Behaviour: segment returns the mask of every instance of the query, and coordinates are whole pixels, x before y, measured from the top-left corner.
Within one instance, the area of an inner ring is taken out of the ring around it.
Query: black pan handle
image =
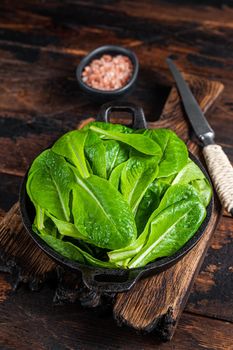
[[[109,117],[110,113],[114,111],[119,112],[130,112],[132,113],[133,121],[131,127],[134,129],[143,129],[147,128],[147,125],[144,113],[142,107],[140,107],[132,103],[124,102],[118,102],[114,101],[102,105],[96,120],[99,121],[108,123],[109,121]]]
[[[82,269],[82,278],[84,283],[90,290],[94,290],[98,292],[115,293],[122,292],[130,289],[136,282],[141,275],[138,271],[128,270],[110,270],[106,272],[106,269],[99,269],[97,273],[95,269],[84,268],[86,269]]]

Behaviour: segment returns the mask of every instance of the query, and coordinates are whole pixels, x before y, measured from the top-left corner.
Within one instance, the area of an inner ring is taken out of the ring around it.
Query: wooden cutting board
[[[183,258],[178,263],[162,273],[142,279],[129,291],[115,295],[99,294],[88,290],[83,285],[80,277],[66,272],[40,250],[25,231],[20,216],[18,202],[13,206],[0,223],[0,270],[11,273],[15,287],[23,281],[33,289],[38,289],[39,285],[55,277],[56,283],[54,301],[59,302],[74,302],[78,300],[85,306],[91,307],[112,308],[114,318],[119,325],[124,324],[138,331],[148,332],[155,331],[162,339],[167,340],[171,339],[182,311],[186,303],[195,277],[198,272],[221,213],[219,201],[215,195],[215,203],[211,219],[205,233],[199,243]],[[187,144],[190,150],[203,161],[199,147],[190,140],[190,128],[184,113],[177,89],[173,87],[169,95],[159,120],[148,124],[148,128],[168,127],[175,131]],[[186,78],[203,111],[206,112],[220,95],[224,87],[221,83],[187,75]],[[78,127],[86,124],[87,120],[80,123]]]

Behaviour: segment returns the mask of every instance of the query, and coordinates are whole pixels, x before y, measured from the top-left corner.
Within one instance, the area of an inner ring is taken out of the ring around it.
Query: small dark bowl
[[[130,50],[120,46],[110,45],[106,45],[98,48],[92,51],[86,56],[82,59],[76,70],[76,76],[81,90],[85,92],[91,99],[101,103],[120,98],[132,91],[135,85],[137,78],[139,69],[139,65],[137,57],[134,52]],[[82,79],[82,73],[85,67],[95,59],[99,58],[104,54],[109,54],[113,56],[120,54],[128,57],[131,61],[133,65],[133,71],[132,75],[130,79],[126,85],[119,89],[109,91],[101,90],[91,87],[84,83]]]

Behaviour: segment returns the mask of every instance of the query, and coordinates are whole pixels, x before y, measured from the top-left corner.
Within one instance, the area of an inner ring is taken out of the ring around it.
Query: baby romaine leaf
[[[158,168],[156,160],[152,157],[148,157],[148,159],[138,156],[133,156],[126,162],[121,174],[121,184],[120,186],[121,192],[126,200],[127,200],[131,208],[133,213],[136,214],[138,206],[148,187],[152,183],[156,177],[158,172]]]
[[[56,232],[56,228],[53,222],[49,218],[45,220],[45,225],[44,229],[40,230],[33,225],[33,229],[35,233],[39,235],[46,243],[58,253],[67,258],[73,261],[75,261],[93,266],[99,267],[112,268],[116,268],[116,265],[107,261],[103,261],[96,258],[91,254],[91,250],[86,243],[82,242],[82,249],[78,244],[80,245],[82,241],[78,240],[74,243],[68,241],[64,241],[61,237],[57,237]],[[88,252],[83,249],[88,249]]]
[[[46,150],[38,156],[36,161],[34,163],[34,170],[37,166],[37,169],[29,176],[29,180],[27,188],[29,194],[32,194],[33,202],[41,208],[46,210],[58,219],[69,221],[70,214],[69,203],[69,197],[74,177],[70,168],[64,158],[56,154],[50,150]]]
[[[99,135],[94,132],[90,130],[89,129],[88,134],[88,135],[86,139],[85,146],[84,145],[85,154],[90,164],[94,175],[97,175],[101,177],[106,178],[106,149],[104,144]]]
[[[36,215],[35,218],[34,223],[38,229],[40,229],[44,228],[44,222],[45,210],[39,206],[40,205],[35,204]]]
[[[178,185],[171,186],[165,193],[158,207],[151,215],[147,222],[143,232],[139,235],[137,239],[128,246],[121,249],[114,250],[108,253],[110,261],[119,263],[120,262],[133,257],[142,250],[143,247],[146,243],[150,234],[150,228],[151,224],[155,219],[160,212],[171,206],[175,206],[179,204],[179,202],[185,201],[187,200],[195,202],[199,202],[198,194],[193,188],[192,186],[188,185],[182,185],[176,184]]]
[[[188,162],[176,176],[172,182],[172,184],[178,184],[176,183],[183,184],[187,184],[194,180],[199,179],[204,179],[205,177],[205,176],[199,167],[190,159],[188,159]]]
[[[166,177],[175,174],[181,170],[186,164],[188,160],[188,153],[187,148],[184,142],[172,131],[168,129],[146,129],[143,134],[148,137],[155,141],[160,147],[162,151],[161,161],[159,165],[159,170],[158,177]]]
[[[63,256],[73,261],[77,261],[85,264],[85,260],[82,253],[80,251],[76,246],[69,242],[66,242],[62,240],[48,234],[40,234],[40,237],[51,247],[57,252]]]
[[[177,251],[190,239],[200,226],[205,217],[206,213],[205,208],[200,201],[184,199],[178,203],[171,205],[159,213],[150,223],[150,228],[149,237],[146,244],[134,258],[129,262],[128,267],[131,268],[142,267],[158,258],[172,255]]]
[[[44,222],[45,210],[38,205],[33,197],[33,193],[31,191],[31,180],[34,173],[38,168],[38,164],[35,160],[33,163],[33,167],[32,169],[30,168],[28,175],[26,186],[27,193],[31,201],[34,205],[36,213],[34,221],[34,223],[38,229],[40,229],[44,228]]]
[[[138,233],[142,232],[150,216],[155,209],[159,206],[161,199],[165,192],[168,188],[172,179],[170,178],[172,177],[165,177],[167,178],[162,178],[156,179],[150,184],[141,201],[139,204],[136,215],[135,219]]]
[[[92,170],[94,175],[97,175],[103,178],[109,178],[112,171],[116,166],[128,159],[128,150],[126,146],[114,140],[108,140],[104,141],[100,138],[99,134],[96,133],[91,130],[89,130],[88,136],[85,145],[85,153],[91,165]]]
[[[109,182],[117,189],[119,189],[120,183],[121,174],[126,162],[124,162],[115,167],[113,171],[112,171],[110,176],[109,178]]]
[[[177,174],[172,183],[173,184],[189,184],[193,186],[198,192],[200,197],[199,197],[202,202],[206,207],[209,203],[211,198],[212,192],[211,187],[203,172],[201,170],[193,161],[189,159],[187,165]]]
[[[102,141],[104,144],[106,151],[106,165],[107,177],[108,179],[110,175],[114,168],[116,167],[127,160],[129,156],[129,152],[127,147],[123,144],[114,140],[105,140],[107,141]]]
[[[120,193],[106,180],[93,175],[86,179],[83,179],[76,174],[77,183],[73,188],[73,204],[72,209],[75,225],[82,234],[87,237],[92,243],[101,248],[114,249],[120,248],[132,242],[136,237],[136,228],[133,216],[128,204]]]
[[[88,130],[93,126],[94,126],[101,129],[105,130],[114,131],[122,133],[133,133],[133,129],[130,128],[126,126],[121,124],[109,123],[94,121],[89,123],[82,128],[82,130]]]
[[[190,185],[178,184],[176,184],[169,187],[162,198],[158,208],[152,213],[148,221],[145,229],[149,227],[150,224],[157,215],[163,210],[169,206],[170,206],[183,200],[188,200],[186,199],[199,201],[199,197],[197,191]]]
[[[90,254],[84,251],[82,251],[82,253],[84,257],[87,264],[93,266],[106,268],[110,268],[113,269],[118,267],[115,264],[108,261],[103,261],[99,259],[96,258]]]
[[[49,216],[57,228],[59,232],[62,236],[66,236],[75,238],[76,239],[81,239],[87,242],[88,242],[88,238],[84,236],[79,232],[77,228],[73,223],[57,219],[51,215],[49,213]]]
[[[63,156],[73,163],[76,166],[80,173],[82,177],[88,177],[89,173],[85,158],[84,151],[84,146],[88,131],[79,130],[75,130],[65,134],[55,142],[51,150],[57,154],[58,154]]]
[[[118,132],[116,132],[108,130],[104,130],[94,126],[91,126],[90,129],[98,133],[105,139],[110,139],[122,142],[134,148],[138,151],[144,154],[149,155],[157,156],[160,160],[162,154],[160,146],[150,138],[140,134],[126,134]]]
[[[130,260],[130,258],[134,257],[142,248],[145,243],[147,236],[148,232],[144,232],[135,240],[129,245],[125,247],[119,249],[113,250],[108,252],[109,261],[113,263],[115,263],[119,266],[127,267],[127,264]]]
[[[98,259],[97,259],[77,246],[70,242],[61,240],[62,239],[57,239],[56,237],[45,234],[40,234],[40,237],[51,247],[57,252],[63,256],[73,261],[76,261],[84,264],[86,263],[89,265],[99,267],[109,268],[113,268],[117,267],[114,264],[107,261],[102,261]]]
[[[34,223],[32,226],[33,231],[38,234],[42,233],[43,234],[47,234],[51,235],[55,237],[61,237],[59,233],[58,232],[57,227],[55,226],[53,221],[45,214],[44,215],[44,224],[42,228],[37,227],[35,220]]]
[[[199,194],[199,198],[202,203],[207,207],[211,199],[212,194],[212,190],[210,185],[207,179],[206,178],[204,179],[199,179],[191,181],[190,184],[196,189]]]

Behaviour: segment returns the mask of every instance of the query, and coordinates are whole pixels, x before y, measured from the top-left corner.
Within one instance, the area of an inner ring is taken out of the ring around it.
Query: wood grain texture
[[[146,336],[134,332],[127,328],[120,328],[116,327],[111,315],[105,316],[95,313],[91,310],[81,308],[79,305],[71,305],[55,306],[51,303],[53,296],[53,291],[48,287],[41,289],[40,293],[32,293],[23,287],[16,293],[2,303],[0,303],[0,310],[1,314],[0,323],[0,349],[4,349],[30,350],[34,349],[38,350],[57,349],[55,350],[100,349],[106,350],[133,349],[137,350],[148,349],[172,350],[177,349],[182,350],[193,349],[230,350],[233,325],[227,322],[223,322],[194,315],[183,314],[177,331],[171,343],[161,343],[155,335],[151,333]],[[2,289],[1,279],[0,281],[0,288]]]
[[[232,288],[233,270],[232,255],[233,257],[233,239],[232,226],[233,228],[232,218],[225,217],[222,218],[218,227],[211,241],[210,247],[199,274],[196,278],[191,294],[186,307],[186,310],[191,312],[229,321],[233,322],[233,292]]]
[[[30,239],[23,225],[18,203],[16,203],[5,216],[2,220],[0,226],[0,270],[4,271],[4,266],[6,272],[10,272],[14,277],[14,287],[15,289],[20,282],[28,283],[32,289],[38,289],[40,283],[44,282],[46,278],[51,277],[51,273],[55,270],[56,264],[44,254],[42,250],[37,248],[36,245],[32,239]]]
[[[233,29],[232,25],[233,1],[221,0],[185,1],[181,0],[135,1],[123,1],[67,0],[62,2],[34,0],[13,1],[0,1],[0,210],[2,216],[16,201],[21,177],[34,157],[63,133],[75,127],[81,119],[96,115],[99,106],[92,103],[78,90],[74,73],[76,65],[87,52],[100,45],[111,43],[131,47],[137,54],[140,64],[139,84],[128,99],[143,106],[147,119],[154,121],[159,115],[170,89],[172,80],[164,59],[171,53],[181,71],[223,82],[225,86],[224,93],[213,111],[207,111],[208,120],[216,132],[216,141],[222,145],[233,163],[233,105],[232,101],[233,81]],[[48,289],[40,300],[41,293],[32,294],[25,290],[13,296],[9,290],[9,283],[2,278],[0,288],[7,300],[0,304],[0,348],[5,350],[35,348],[41,349],[114,348],[203,349],[231,349],[231,329],[230,324],[184,313],[171,344],[160,345],[151,334],[140,338],[124,328],[118,330],[110,319],[103,323],[90,312],[63,306],[56,312],[62,325],[59,332],[54,332],[58,324],[51,301],[54,293]],[[225,320],[232,320],[232,222],[229,217],[224,217],[214,237],[200,273],[196,279],[186,310],[193,313]],[[71,317],[75,324],[69,329]],[[26,310],[22,321],[22,310]],[[7,317],[1,322],[4,313]],[[196,148],[192,142],[189,147]]]

